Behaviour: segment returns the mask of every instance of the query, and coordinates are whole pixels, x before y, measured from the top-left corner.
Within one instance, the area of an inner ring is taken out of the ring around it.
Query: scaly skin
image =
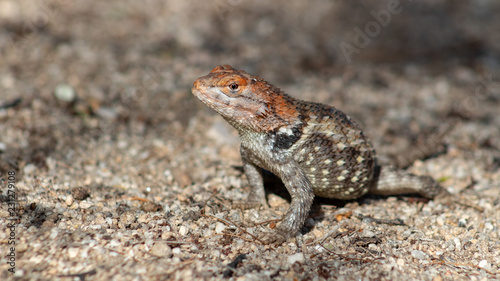
[[[283,182],[292,198],[291,204],[283,219],[273,232],[264,233],[262,240],[266,243],[280,244],[298,231],[305,221],[315,195],[339,199],[355,199],[367,193],[384,194],[418,193],[427,198],[433,198],[443,189],[428,176],[418,176],[390,167],[381,167],[376,164],[375,150],[358,125],[348,116],[336,108],[326,105],[298,100],[289,96],[276,87],[261,79],[227,65],[215,67],[208,75],[198,78],[194,83],[192,91],[194,95],[209,107],[215,110],[238,131],[241,141],[241,154],[244,170],[252,189],[248,201],[265,204],[265,195],[261,168],[268,170],[278,176]]]

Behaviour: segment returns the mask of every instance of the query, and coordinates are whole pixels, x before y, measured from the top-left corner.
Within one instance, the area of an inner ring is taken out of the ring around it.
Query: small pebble
[[[455,249],[455,245],[453,241],[451,240],[449,240],[445,242],[445,246],[448,251],[454,251]]]
[[[71,206],[73,203],[73,197],[71,194],[67,196],[65,202],[67,206]]]
[[[24,174],[29,175],[30,175],[35,172],[37,168],[36,167],[34,164],[27,164],[23,169]]]
[[[295,253],[297,254],[290,255],[287,257],[287,261],[290,266],[296,262],[304,262],[305,259],[303,253]]]
[[[142,214],[137,218],[137,222],[142,223],[147,223],[149,220],[149,216],[146,214]]]
[[[124,212],[120,217],[120,222],[121,222],[125,225],[129,225],[135,222],[136,218],[135,213],[134,213],[130,211],[126,211],[128,212]]]
[[[141,205],[141,210],[145,211],[146,212],[155,212],[163,210],[161,205],[154,202],[147,200],[149,201],[142,202]]]
[[[439,226],[444,226],[445,222],[444,218],[440,216],[441,217],[437,217],[436,222]]]
[[[99,214],[96,218],[94,222],[93,223],[100,226],[105,224],[106,223],[105,218],[101,215]]]
[[[273,194],[269,194],[268,197],[268,203],[270,207],[275,208],[279,207],[285,204],[287,204],[287,201],[281,197]]]
[[[493,230],[494,228],[493,224],[489,222],[487,222],[484,224],[484,228],[488,230]]]
[[[16,252],[17,250],[20,254],[21,253],[25,252],[28,248],[28,244],[24,243],[21,243],[16,246]]]
[[[168,258],[172,256],[172,250],[170,246],[165,242],[156,242],[152,247],[150,251],[151,254],[155,256],[162,257],[166,257]]]
[[[489,271],[491,271],[491,267],[490,263],[486,260],[481,260],[478,264],[479,267]]]
[[[68,256],[69,258],[73,258],[77,257],[78,253],[79,253],[79,249],[77,248],[69,248],[68,251]]]
[[[72,188],[70,192],[75,200],[83,200],[90,196],[89,191],[85,188],[80,186],[78,187]]]
[[[56,98],[62,101],[67,102],[72,102],[75,100],[76,96],[75,92],[72,86],[71,86],[67,84],[60,84],[56,86],[54,94],[55,94]]]
[[[97,116],[98,116],[104,119],[112,120],[117,118],[118,116],[116,109],[103,107],[98,107],[95,112]]]
[[[21,278],[25,276],[25,271],[23,270],[17,270],[17,268],[13,276],[15,277],[19,277]]]
[[[375,237],[376,236],[374,232],[366,229],[362,229],[364,230],[360,233],[360,237],[369,238]]]
[[[175,247],[177,248],[172,249],[172,253],[174,254],[178,254],[177,255],[181,253],[181,248],[179,247]]]
[[[189,231],[187,227],[183,226],[182,225],[179,229],[179,234],[183,236],[186,236],[184,235],[188,234]]]
[[[79,203],[80,208],[85,209],[87,209],[93,206],[93,204],[91,202],[83,201]]]
[[[412,250],[411,253],[412,256],[417,259],[422,260],[426,260],[428,258],[427,254],[426,254],[423,252],[419,250]]]
[[[220,234],[221,233],[226,229],[226,225],[220,222],[218,222],[216,223],[216,227],[215,229],[216,233]]]
[[[149,238],[147,239],[146,239],[144,244],[149,248],[151,248],[153,246],[154,242],[154,240],[150,238]]]

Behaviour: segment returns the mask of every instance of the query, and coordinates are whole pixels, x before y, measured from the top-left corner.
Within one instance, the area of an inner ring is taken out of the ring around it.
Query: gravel
[[[17,280],[272,280],[500,280],[500,86],[499,4],[494,1],[437,1],[401,2],[402,11],[391,15],[390,22],[361,49],[355,46],[356,32],[377,19],[371,14],[388,10],[386,1],[338,2],[268,1],[64,1],[0,0],[0,174],[2,190],[0,197],[0,280]],[[426,201],[412,196],[382,197],[368,196],[347,202],[317,198],[302,232],[279,247],[262,244],[255,238],[283,215],[290,203],[282,184],[267,183],[269,208],[241,210],[232,207],[231,201],[244,200],[249,191],[241,166],[238,135],[222,118],[196,100],[189,91],[193,81],[217,65],[226,63],[264,78],[297,98],[334,105],[358,120],[377,149],[381,162],[396,164],[426,141],[436,148],[434,153],[409,165],[408,171],[435,177],[456,199]],[[339,46],[344,41],[359,49],[348,62]],[[15,212],[9,209],[9,192],[15,188],[17,199]],[[431,138],[445,124],[452,124],[443,138]],[[9,173],[16,172],[10,186]]]

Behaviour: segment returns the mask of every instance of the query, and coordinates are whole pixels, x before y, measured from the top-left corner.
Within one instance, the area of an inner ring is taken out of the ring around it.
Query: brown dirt
[[[217,280],[225,277],[234,280],[500,280],[500,18],[498,1],[292,1],[247,1],[225,0],[203,1],[128,1],[0,0],[0,173],[2,192],[0,199],[0,280],[111,280]],[[190,92],[192,82],[219,64],[229,64],[266,79],[295,97],[334,105],[359,121],[376,146],[381,162],[404,165],[424,145],[436,146],[435,152],[410,164],[409,171],[434,177],[456,197],[460,202],[421,201],[411,197],[364,197],[352,203],[318,199],[301,234],[279,247],[262,245],[251,235],[271,226],[257,223],[280,218],[289,204],[279,186],[269,194],[270,209],[236,210],[229,202],[244,199],[249,189],[240,168],[238,135],[225,121],[194,98]],[[15,190],[17,198],[15,212],[9,211],[9,190]],[[247,255],[232,272],[227,266],[241,254]],[[10,272],[8,253],[15,252],[15,273]],[[451,124],[443,138],[433,138],[446,124]],[[17,173],[10,187],[8,171]],[[16,242],[14,252],[9,241],[13,234]]]

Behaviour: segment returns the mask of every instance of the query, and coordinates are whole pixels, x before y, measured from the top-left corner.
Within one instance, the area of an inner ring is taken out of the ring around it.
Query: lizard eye
[[[235,83],[231,83],[228,87],[232,90],[233,90],[233,91],[238,89],[239,85]]]

